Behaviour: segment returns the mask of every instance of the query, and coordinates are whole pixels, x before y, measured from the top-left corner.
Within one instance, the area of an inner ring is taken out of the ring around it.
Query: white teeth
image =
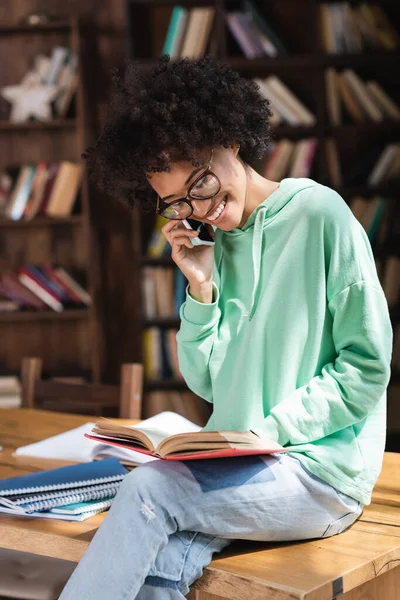
[[[224,199],[216,209],[212,215],[208,217],[209,218],[207,219],[212,221],[219,217],[221,213],[222,213],[224,209],[226,204],[226,200]]]

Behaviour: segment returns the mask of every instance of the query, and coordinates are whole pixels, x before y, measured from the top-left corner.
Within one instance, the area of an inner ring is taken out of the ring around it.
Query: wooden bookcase
[[[93,300],[89,308],[68,310],[58,313],[51,310],[0,313],[0,374],[18,374],[22,357],[37,356],[43,359],[44,374],[51,376],[80,376],[90,381],[99,382],[102,365],[102,338],[98,315],[99,269],[90,213],[88,180],[85,174],[72,215],[65,218],[38,217],[28,221],[0,220],[0,272],[13,271],[26,264],[44,265],[54,263],[66,268],[75,268],[85,273],[85,285]],[[2,102],[0,117],[0,168],[30,162],[59,162],[63,160],[80,161],[82,152],[92,141],[92,125],[88,104],[86,78],[87,40],[78,21],[73,19],[36,26],[0,24],[0,43],[2,62],[0,86],[16,85],[32,65],[32,61],[39,52],[49,56],[52,48],[58,45],[68,45],[78,56],[79,84],[66,119],[59,119],[48,122],[29,121],[21,123],[13,123],[7,120],[6,104]]]
[[[400,141],[400,121],[349,123],[333,127],[328,120],[325,92],[325,72],[330,66],[339,69],[350,68],[363,75],[376,79],[386,86],[395,101],[400,102],[400,88],[398,84],[398,71],[400,63],[400,49],[390,52],[380,51],[356,54],[329,55],[323,52],[320,34],[319,10],[320,0],[273,0],[255,2],[266,19],[288,48],[288,56],[267,57],[250,60],[242,56],[226,25],[224,12],[241,8],[240,0],[184,0],[178,3],[167,0],[125,0],[127,29],[126,52],[130,58],[149,64],[161,53],[173,7],[177,4],[186,8],[201,6],[215,6],[215,18],[209,51],[247,77],[265,77],[275,73],[317,116],[317,125],[310,127],[277,126],[274,130],[275,139],[288,138],[294,140],[309,137],[317,137],[318,149],[310,176],[319,182],[335,188],[329,179],[323,141],[329,136],[336,140],[341,164],[345,169],[369,145],[380,144],[383,148],[386,143]],[[344,186],[336,190],[348,201],[359,194],[366,198],[378,195],[386,196],[389,202],[389,228],[385,243],[373,247],[375,256],[384,260],[390,254],[400,255],[400,181],[383,184],[373,188],[366,185]],[[155,220],[153,216],[135,209],[134,216],[134,253],[140,266],[173,264],[169,258],[152,259],[143,255]],[[400,396],[400,373],[393,372],[389,392],[389,431],[391,427],[390,414],[395,415],[396,425],[393,431],[399,433],[397,446],[400,450],[400,411],[394,407]],[[383,6],[396,28],[400,32],[400,5],[397,0],[382,0],[377,3]],[[142,311],[142,326],[179,326],[179,320],[158,319],[151,321],[144,319]],[[169,389],[176,385],[184,389],[184,384],[167,381],[155,381],[146,383],[150,389]],[[391,312],[393,328],[400,324],[400,308],[399,303]],[[252,165],[257,168],[263,165]]]

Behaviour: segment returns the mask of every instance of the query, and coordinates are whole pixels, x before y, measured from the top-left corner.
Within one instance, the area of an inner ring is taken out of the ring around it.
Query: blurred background
[[[374,252],[378,273],[389,304],[395,338],[391,380],[388,392],[388,450],[400,451],[400,210],[400,36],[400,6],[397,0],[366,2],[320,2],[316,0],[184,0],[177,6],[172,0],[42,0],[0,0],[0,408],[21,405],[20,369],[23,357],[41,358],[44,378],[71,382],[118,383],[122,363],[143,362],[145,371],[142,417],[170,409],[201,425],[208,419],[210,407],[187,389],[178,369],[175,338],[186,282],[172,262],[157,218],[136,208],[133,212],[99,193],[87,179],[81,154],[95,140],[105,120],[112,70],[123,66],[126,58],[150,62],[164,52],[174,57],[199,57],[208,52],[233,66],[244,76],[258,80],[261,92],[272,102],[274,138],[267,160],[253,166],[270,179],[308,176],[339,191],[368,233]],[[69,411],[61,401],[51,409]]]

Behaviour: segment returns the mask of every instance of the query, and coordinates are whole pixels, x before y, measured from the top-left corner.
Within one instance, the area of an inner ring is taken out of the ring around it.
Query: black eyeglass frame
[[[195,200],[206,200],[215,197],[219,192],[221,188],[221,183],[218,177],[211,169],[213,154],[213,149],[212,147],[210,159],[208,165],[205,169],[194,181],[189,188],[186,197],[179,198],[170,203],[164,202],[157,194],[157,201],[156,214],[163,216],[165,218],[172,220],[183,220],[189,218],[193,214],[194,210],[190,199]],[[210,173],[218,182],[218,188],[216,192],[207,196],[197,197],[191,196],[191,191],[197,184],[200,180]],[[181,202],[187,203],[191,211],[189,215],[182,217],[177,216],[173,217],[166,217],[162,214],[163,210]]]

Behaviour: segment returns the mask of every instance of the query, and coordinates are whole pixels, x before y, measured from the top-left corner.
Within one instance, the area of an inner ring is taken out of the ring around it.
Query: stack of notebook
[[[97,462],[83,463],[0,480],[0,512],[23,516],[78,521],[82,521],[109,508],[118,490],[120,484],[128,471],[116,458],[109,458]]]

